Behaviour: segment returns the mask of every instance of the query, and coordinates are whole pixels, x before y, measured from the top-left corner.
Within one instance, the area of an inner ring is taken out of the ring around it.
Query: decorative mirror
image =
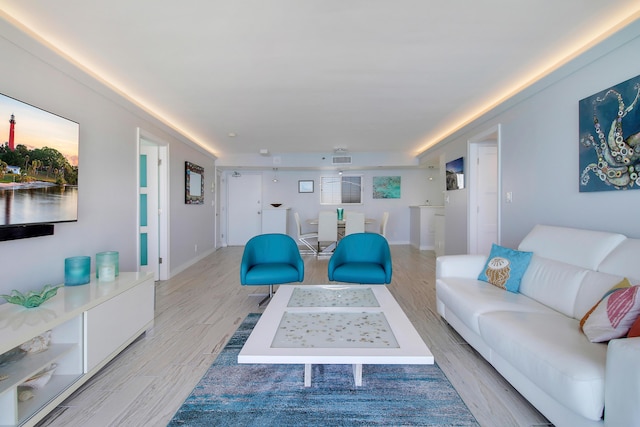
[[[195,164],[185,161],[185,204],[204,204],[204,168]]]

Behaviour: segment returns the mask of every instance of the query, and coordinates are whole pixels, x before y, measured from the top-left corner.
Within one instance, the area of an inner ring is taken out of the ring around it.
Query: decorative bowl
[[[281,203],[273,203],[270,205],[276,208],[281,206],[283,204]]]
[[[57,294],[57,291],[60,286],[46,285],[40,292],[30,291],[24,294],[16,290],[13,290],[10,295],[1,294],[0,297],[5,299],[8,303],[21,305],[27,308],[32,308],[40,306],[44,302]]]

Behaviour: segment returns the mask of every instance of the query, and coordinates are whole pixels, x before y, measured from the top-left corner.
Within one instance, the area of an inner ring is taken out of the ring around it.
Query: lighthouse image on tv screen
[[[75,122],[6,96],[0,93],[0,227],[32,224],[77,221],[79,124]]]

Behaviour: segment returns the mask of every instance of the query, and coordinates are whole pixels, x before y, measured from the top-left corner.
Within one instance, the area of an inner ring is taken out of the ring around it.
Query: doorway
[[[468,148],[469,152],[469,213],[468,254],[489,254],[492,243],[500,244],[500,212],[499,208],[500,204],[499,156],[500,138],[500,124],[470,139]]]
[[[244,246],[249,239],[261,233],[262,203],[262,174],[256,174],[233,172],[228,175],[227,182],[227,244],[233,246]]]
[[[138,210],[137,227],[138,267],[141,272],[153,272],[155,281],[169,279],[169,255],[168,160],[168,145],[145,131],[138,129]]]

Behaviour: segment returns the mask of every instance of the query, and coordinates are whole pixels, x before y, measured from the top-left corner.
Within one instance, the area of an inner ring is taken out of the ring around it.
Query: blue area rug
[[[254,365],[237,363],[238,354],[261,314],[250,314],[243,322],[216,360],[174,416],[168,426],[478,426],[477,422],[446,377],[437,365],[363,365],[363,386],[355,387],[351,365],[313,365],[312,386],[305,389],[303,381],[304,365]]]

